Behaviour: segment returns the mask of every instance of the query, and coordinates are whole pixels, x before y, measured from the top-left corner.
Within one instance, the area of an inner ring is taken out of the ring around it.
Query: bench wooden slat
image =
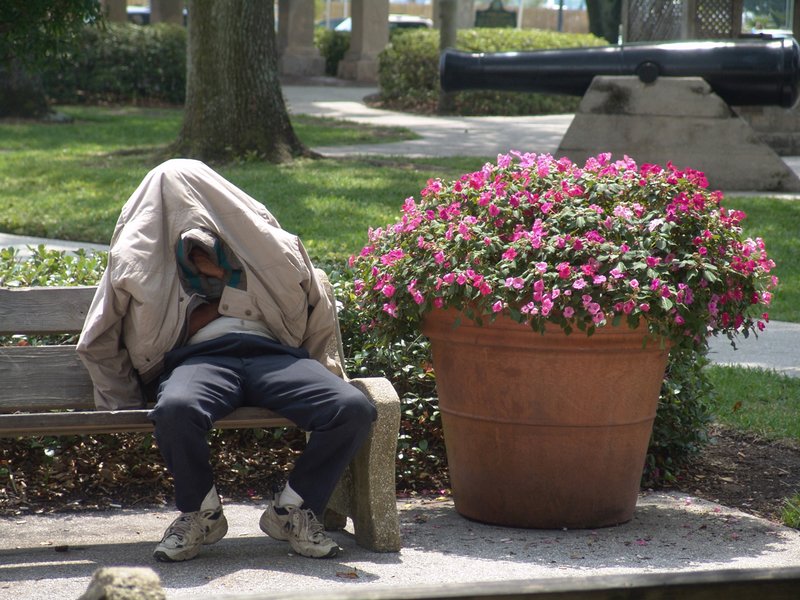
[[[71,287],[7,288],[0,288],[0,335],[28,334],[79,333],[83,326],[84,321],[95,292],[95,286],[77,286]]]
[[[153,426],[147,416],[147,410],[54,412],[48,413],[20,413],[0,415],[0,437],[34,436],[47,435],[74,435],[104,433],[139,432],[152,432]],[[269,410],[255,407],[243,407],[216,422],[213,427],[222,429],[251,428],[296,427],[292,421]]]
[[[64,346],[28,346],[0,347],[0,384],[3,388],[0,397],[0,412],[27,411],[54,409],[94,409],[92,381],[75,350],[75,346]]]

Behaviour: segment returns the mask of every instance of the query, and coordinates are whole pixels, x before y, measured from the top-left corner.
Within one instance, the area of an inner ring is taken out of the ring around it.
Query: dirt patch
[[[676,488],[689,494],[774,521],[780,521],[785,499],[800,492],[800,445],[779,441],[768,441],[754,435],[718,427],[711,430],[711,441],[693,462],[676,484]]]

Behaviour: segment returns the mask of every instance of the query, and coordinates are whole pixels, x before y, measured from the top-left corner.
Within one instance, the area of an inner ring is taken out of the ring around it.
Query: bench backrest
[[[91,380],[75,351],[75,345],[49,346],[14,346],[0,347],[0,384],[3,389],[0,395],[0,412],[14,412],[20,410],[43,410],[53,408],[94,409]],[[0,335],[24,335],[79,334],[95,291],[95,287],[46,287],[11,289],[0,288]]]

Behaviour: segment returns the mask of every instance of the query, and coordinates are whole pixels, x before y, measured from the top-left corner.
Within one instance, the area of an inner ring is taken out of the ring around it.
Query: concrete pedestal
[[[388,43],[388,23],[389,7],[388,3],[371,0],[352,0],[352,27],[350,48],[338,65],[338,78],[368,83],[376,83],[378,78],[378,56]]]
[[[760,139],[781,156],[800,156],[800,107],[789,109],[776,106],[746,106],[744,107],[733,107],[737,114],[749,123]]]
[[[617,159],[627,154],[638,163],[654,163],[664,165],[669,161],[679,168],[690,168],[705,172],[711,188],[727,191],[741,190],[795,192],[800,191],[800,181],[773,150],[760,140],[748,123],[742,119],[700,78],[679,78],[663,77],[648,85],[633,77],[597,76],[593,81],[583,98],[573,121],[559,146],[557,157],[566,156],[580,165],[587,157],[610,151]]]
[[[310,76],[324,75],[325,61],[314,44],[314,0],[279,0],[278,13],[278,33],[277,37],[279,73],[283,75]]]

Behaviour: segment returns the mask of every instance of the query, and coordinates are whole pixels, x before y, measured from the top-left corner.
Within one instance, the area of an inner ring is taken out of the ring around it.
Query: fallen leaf
[[[355,569],[351,570],[353,571],[337,572],[336,575],[337,577],[347,579],[357,579],[360,577]]]

